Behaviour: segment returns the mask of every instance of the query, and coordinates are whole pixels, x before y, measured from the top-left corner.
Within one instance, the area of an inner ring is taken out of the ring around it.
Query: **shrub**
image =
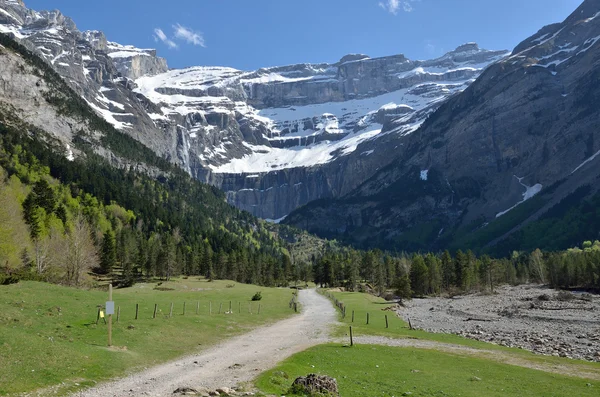
[[[262,299],[262,295],[261,292],[258,292],[254,294],[251,299],[253,301],[260,301]]]
[[[20,280],[17,276],[0,275],[0,285],[6,285],[15,284],[19,282]]]

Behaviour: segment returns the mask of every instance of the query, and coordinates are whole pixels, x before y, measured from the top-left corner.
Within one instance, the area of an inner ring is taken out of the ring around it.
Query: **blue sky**
[[[403,53],[411,59],[426,59],[441,55],[464,43],[474,41],[489,49],[510,49],[545,25],[563,20],[581,4],[582,0],[317,0],[103,0],[99,2],[72,0],[24,0],[27,6],[36,10],[59,9],[66,15],[72,17],[81,30],[95,29],[104,31],[109,40],[145,48],[157,48],[159,55],[167,58],[170,68],[200,65],[229,66],[244,70],[253,70],[261,67],[303,63],[335,62],[347,53],[363,53],[373,57]]]

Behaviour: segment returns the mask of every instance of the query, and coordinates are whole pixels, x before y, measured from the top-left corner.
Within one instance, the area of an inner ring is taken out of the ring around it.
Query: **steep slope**
[[[341,199],[312,203],[291,215],[285,222],[325,235],[343,238],[357,244],[413,249],[467,246],[493,246],[518,231],[526,224],[550,216],[548,210],[577,191],[581,200],[595,193],[597,189],[600,114],[597,104],[600,93],[598,68],[600,64],[600,0],[587,0],[562,23],[548,26],[516,47],[511,56],[491,66],[468,88],[442,105],[416,132],[404,138],[398,149],[398,159]],[[574,242],[563,239],[545,242],[547,248],[562,248]],[[586,185],[591,186],[584,195],[577,189]],[[597,237],[598,230],[589,230],[590,238]]]
[[[192,165],[192,174],[226,190],[230,202],[257,215],[268,218],[280,218],[296,207],[314,199],[341,195],[349,191],[395,157],[387,149],[396,136],[409,134],[417,128],[427,116],[450,96],[465,89],[488,64],[502,58],[507,53],[482,50],[475,44],[466,44],[438,59],[427,61],[412,61],[401,55],[374,59],[361,55],[346,56],[336,64],[300,65],[263,69],[253,72],[244,72],[229,68],[198,67],[137,79],[135,90],[160,106],[165,117],[192,119],[197,122],[189,131],[189,159],[200,158],[200,167]],[[387,134],[393,135],[380,141]]]
[[[12,174],[31,182],[27,168],[40,169],[60,181],[83,202],[95,204],[69,208],[73,215],[81,210],[88,220],[95,218],[93,210],[116,203],[133,212],[129,223],[125,225],[132,234],[143,234],[147,252],[142,253],[151,261],[135,262],[138,271],[147,264],[151,272],[156,263],[170,267],[161,277],[176,274],[175,255],[180,255],[176,264],[187,266],[187,270],[199,274],[201,268],[220,278],[233,276],[226,257],[234,255],[243,266],[234,275],[247,282],[272,283],[277,279],[269,276],[261,266],[269,266],[272,272],[279,271],[287,252],[283,241],[272,236],[262,221],[227,204],[223,193],[217,189],[194,180],[182,170],[162,159],[140,143],[119,131],[95,114],[92,108],[62,80],[46,62],[4,34],[0,35],[0,165]],[[94,232],[98,239],[106,232],[107,225],[95,224]],[[152,243],[157,250],[150,252]]]
[[[348,55],[335,64],[306,64],[269,68],[246,72],[223,67],[197,67],[181,70],[168,70],[165,60],[156,56],[156,52],[111,42],[99,31],[79,32],[74,22],[57,11],[39,12],[27,9],[21,0],[0,0],[0,32],[8,33],[45,59],[107,122],[146,145],[161,157],[176,164],[198,179],[224,189],[230,203],[264,218],[278,219],[311,200],[346,194],[396,157],[397,138],[415,130],[431,112],[452,95],[462,91],[490,64],[504,57],[507,52],[482,50],[475,44],[466,44],[439,58],[428,61],[412,61],[401,55],[372,59],[364,55]]]

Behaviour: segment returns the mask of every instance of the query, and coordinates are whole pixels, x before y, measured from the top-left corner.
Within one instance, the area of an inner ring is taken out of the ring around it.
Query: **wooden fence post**
[[[136,320],[138,319],[139,305],[140,304],[136,303],[135,319]]]
[[[118,306],[117,309],[117,313],[116,322],[118,323],[120,319],[120,306]]]
[[[170,318],[172,317],[173,309],[173,305],[175,304],[171,303],[169,317]]]
[[[355,312],[353,309],[352,314],[352,324],[354,322]]]
[[[389,328],[388,317],[389,316],[385,315],[386,329]]]
[[[367,319],[366,324],[369,325],[369,313],[367,313]]]
[[[156,304],[155,304],[153,316],[153,320],[154,319],[156,318],[157,310],[158,305]]]
[[[353,346],[353,339],[352,326],[348,327],[350,328],[350,346]]]

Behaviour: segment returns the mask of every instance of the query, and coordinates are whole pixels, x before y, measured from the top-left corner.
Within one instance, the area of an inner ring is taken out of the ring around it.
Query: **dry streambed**
[[[406,308],[399,308],[398,313],[405,319],[410,319],[413,327],[432,332],[458,334],[469,338],[510,347],[520,347],[537,353],[600,362],[600,296],[580,293],[560,292],[543,287],[542,286],[508,286],[497,288],[494,294],[475,294],[451,298],[439,298],[417,299],[407,303]]]

